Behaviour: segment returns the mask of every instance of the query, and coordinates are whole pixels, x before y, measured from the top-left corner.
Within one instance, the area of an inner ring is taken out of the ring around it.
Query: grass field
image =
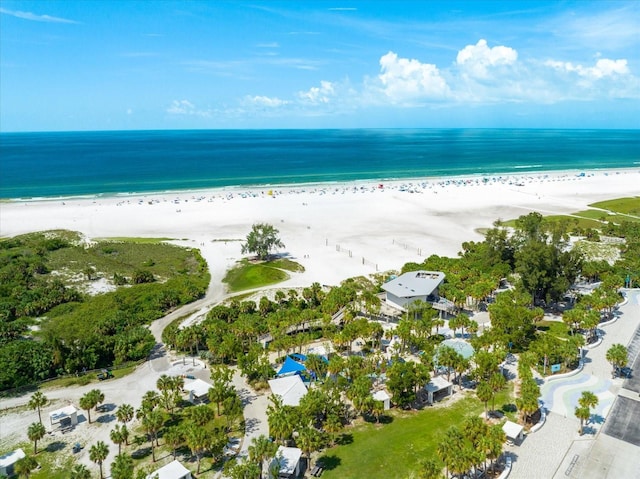
[[[600,216],[606,216],[606,213],[602,212],[596,212],[600,214],[592,218],[585,216],[581,217],[566,215],[553,215],[545,216],[544,219],[547,222],[553,222],[568,221],[572,227],[578,227],[583,229],[592,228],[598,229],[602,227],[602,223],[597,220]],[[512,219],[501,222],[502,226],[512,227],[512,228],[516,226],[516,219]],[[597,210],[589,210],[593,212]]]
[[[342,445],[326,450],[319,459],[325,466],[325,479],[352,479],[363,478],[370,479],[407,478],[416,471],[420,460],[432,458],[437,460],[436,449],[449,426],[461,424],[466,417],[480,414],[483,410],[482,404],[475,398],[469,397],[447,404],[446,400],[437,407],[409,413],[393,411],[390,424],[363,424],[347,430],[342,441]],[[505,404],[510,402],[510,391],[505,391],[496,398],[496,408],[512,409]]]
[[[278,266],[274,266],[274,262],[258,263],[251,263],[245,259],[237,263],[235,267],[228,271],[223,281],[228,287],[230,292],[235,292],[272,285],[284,281],[290,276]]]
[[[636,216],[640,220],[640,196],[623,198],[594,203],[589,205],[595,208],[599,208],[619,213]]]
[[[542,320],[535,324],[538,330],[546,332],[555,336],[562,339],[568,339],[570,335],[569,331],[569,327],[563,322],[555,321],[548,321]]]

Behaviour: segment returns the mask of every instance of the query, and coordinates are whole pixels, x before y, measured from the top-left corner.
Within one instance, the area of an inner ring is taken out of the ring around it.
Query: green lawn
[[[33,442],[26,442],[15,445],[14,448],[21,447],[26,454],[35,458],[40,468],[32,472],[29,477],[32,479],[67,479],[69,476],[69,471],[73,466],[74,462],[71,451],[72,445],[65,442],[59,439],[51,439],[46,435],[42,440],[38,442],[38,454],[33,456]],[[97,477],[97,466],[95,466],[96,474]],[[93,471],[92,467],[88,468]]]
[[[619,223],[623,220],[632,221],[640,221],[640,217],[632,216],[625,214],[619,213],[621,214],[616,213],[610,214],[606,212],[599,210],[590,209],[574,213],[574,214],[581,217],[586,218],[590,218],[604,221],[608,222]]]
[[[557,337],[567,339],[570,337],[569,328],[564,322],[556,321],[547,321],[543,320],[536,323],[536,326],[539,331],[544,331]]]
[[[636,216],[640,218],[640,195],[635,197],[622,198],[600,202],[595,203],[588,205],[596,208],[600,208],[620,213],[632,215]]]
[[[596,219],[594,219],[587,217],[581,217],[566,215],[550,215],[544,217],[545,222],[551,223],[552,222],[568,221],[572,227],[579,227],[583,229],[592,228],[600,229],[602,227],[602,223]],[[516,219],[511,219],[501,222],[503,226],[515,228],[516,224]],[[606,216],[606,213],[598,211],[599,215],[593,218],[598,218],[601,216]],[[578,214],[576,215],[583,216]]]
[[[289,278],[289,275],[273,262],[257,263],[251,263],[244,259],[233,268],[227,272],[223,282],[227,284],[230,291],[235,292],[272,285],[284,281]]]
[[[391,424],[365,424],[352,429],[347,429],[344,436],[343,444],[327,450],[319,457],[326,468],[323,476],[327,479],[349,479],[353,478],[382,479],[395,478],[404,479],[417,470],[417,465],[421,459],[436,458],[436,448],[448,427],[461,424],[466,416],[479,414],[484,409],[480,402],[471,398],[466,398],[442,407],[430,408],[414,413],[394,412]],[[501,402],[497,400],[496,407]]]
[[[273,267],[282,269],[293,272],[304,272],[305,270],[303,266],[298,263],[285,258],[277,259],[269,262],[268,264]]]

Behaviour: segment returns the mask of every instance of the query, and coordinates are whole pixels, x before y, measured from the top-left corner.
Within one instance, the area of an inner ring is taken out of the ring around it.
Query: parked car
[[[632,374],[632,369],[629,367],[624,367],[619,369],[619,376],[626,378],[631,378]]]

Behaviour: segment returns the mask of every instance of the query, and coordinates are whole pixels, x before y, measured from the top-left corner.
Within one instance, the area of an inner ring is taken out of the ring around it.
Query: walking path
[[[521,445],[507,448],[515,455],[510,479],[534,479],[544,477],[559,479],[573,478],[588,479],[611,477],[640,478],[640,448],[601,433],[601,429],[618,395],[628,396],[625,389],[621,394],[623,379],[611,379],[611,366],[606,359],[606,351],[616,342],[627,346],[640,324],[640,290],[627,290],[628,301],[619,308],[617,321],[603,327],[603,342],[598,346],[586,351],[584,371],[574,376],[547,381],[541,387],[542,400],[549,413],[545,425],[535,433],[528,435]],[[590,390],[599,397],[600,403],[586,428],[586,434],[578,436],[580,422],[572,413],[583,390]]]

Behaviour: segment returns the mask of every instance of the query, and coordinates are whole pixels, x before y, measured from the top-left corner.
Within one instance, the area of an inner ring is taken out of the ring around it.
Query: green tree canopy
[[[279,232],[276,228],[271,225],[264,223],[257,223],[252,226],[251,232],[247,235],[246,242],[242,246],[242,254],[255,253],[259,259],[263,260],[267,259],[271,251],[275,248],[284,248],[285,246],[278,236]]]

